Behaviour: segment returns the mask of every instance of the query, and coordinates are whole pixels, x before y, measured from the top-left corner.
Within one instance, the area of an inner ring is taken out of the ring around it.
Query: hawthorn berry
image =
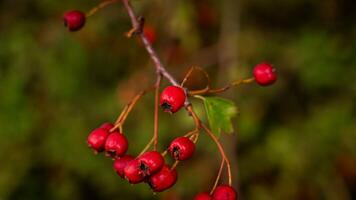
[[[112,157],[118,157],[123,156],[126,152],[128,148],[128,142],[125,136],[122,134],[118,132],[112,132],[107,138],[105,144],[105,149],[106,153]]]
[[[185,137],[179,137],[175,139],[171,142],[171,143],[168,150],[171,154],[172,157],[177,160],[181,160],[180,161],[189,159],[194,153],[195,149],[195,145],[189,138]]]
[[[274,67],[271,64],[267,63],[263,62],[265,63],[261,63],[255,66],[253,70],[253,73],[255,80],[259,85],[264,86],[270,85],[274,83],[277,79],[276,71]]]
[[[212,197],[208,194],[210,193],[204,192],[202,192],[198,194],[194,197],[194,200],[212,200]]]
[[[106,141],[109,134],[109,131],[105,129],[101,128],[96,128],[98,129],[93,130],[89,135],[87,139],[88,146],[93,149],[93,150],[97,152],[101,152],[104,150],[105,144]]]
[[[64,20],[64,24],[68,29],[68,30],[72,32],[80,30],[85,24],[86,20],[85,12],[84,14],[83,12],[76,10],[72,10],[70,11],[66,11],[68,12],[64,13],[63,20]]]
[[[154,28],[152,26],[146,25],[145,27],[144,25],[143,33],[147,39],[150,44],[154,44],[154,43],[156,40],[156,32]]]
[[[135,158],[129,155],[125,155],[125,156],[117,158],[116,158],[114,163],[113,166],[114,169],[121,178],[124,178],[125,177],[124,170],[128,163],[134,159]]]
[[[115,126],[111,123],[107,122],[103,124],[99,127],[105,129],[109,131]]]
[[[148,183],[154,192],[161,192],[171,187],[176,183],[177,179],[177,173],[175,169],[169,169],[171,168],[167,165],[164,165],[161,170],[149,178]]]
[[[149,176],[159,171],[164,165],[164,159],[162,155],[159,152],[155,151],[149,151],[147,152],[146,152],[137,158],[140,164],[140,170],[144,177]]]
[[[180,108],[184,106],[184,103],[186,99],[186,95],[184,89],[180,87],[176,86],[169,86],[165,88],[161,94],[160,99],[160,104],[164,111],[167,112],[173,113],[177,112]]]
[[[125,179],[129,181],[132,184],[136,184],[142,182],[145,178],[144,174],[143,174],[141,169],[140,167],[141,163],[136,159],[129,161],[124,169],[124,175]]]
[[[237,200],[237,194],[235,190],[235,189],[228,185],[221,185],[217,186],[212,195],[213,199],[216,200]]]

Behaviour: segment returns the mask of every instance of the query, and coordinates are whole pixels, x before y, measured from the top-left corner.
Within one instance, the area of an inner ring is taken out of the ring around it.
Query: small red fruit
[[[177,173],[175,169],[171,170],[169,166],[167,165],[165,165],[160,171],[153,175],[149,178],[148,183],[153,190],[153,191],[157,192],[161,192],[171,187],[176,183],[177,179]]]
[[[180,87],[176,86],[169,86],[165,88],[161,94],[160,100],[160,104],[164,111],[167,112],[173,113],[177,112],[180,108],[184,106],[184,103],[186,99],[186,95],[184,89]]]
[[[143,174],[141,169],[140,168],[140,162],[136,159],[134,159],[127,163],[126,167],[124,169],[124,175],[125,179],[129,181],[132,184],[136,184],[142,182],[145,178],[145,176]]]
[[[212,200],[212,197],[208,194],[210,193],[204,192],[202,192],[198,194],[194,197],[194,200]]]
[[[159,152],[155,151],[148,151],[137,158],[140,164],[141,173],[145,176],[149,176],[159,171],[164,165],[164,159],[162,155]]]
[[[99,127],[105,129],[109,131],[115,126],[111,123],[107,122],[103,124]]]
[[[110,155],[112,157],[118,157],[123,156],[126,152],[128,148],[128,142],[125,136],[122,134],[118,132],[112,132],[107,138],[105,144],[105,150],[109,156]]]
[[[150,44],[154,44],[156,40],[156,32],[154,27],[147,25],[145,27],[144,25],[143,33]]]
[[[181,160],[180,161],[189,159],[194,153],[195,149],[195,145],[189,138],[185,137],[179,137],[175,139],[171,142],[171,143],[168,150],[171,154],[172,157],[177,160]]]
[[[98,128],[94,130],[93,130],[89,135],[87,139],[88,146],[97,152],[102,152],[104,149],[105,143],[107,138],[109,134],[108,130],[102,128]]]
[[[256,65],[254,69],[253,68],[253,73],[255,80],[259,85],[264,86],[270,85],[274,83],[277,79],[276,71],[271,64],[267,63],[261,63],[257,65]]]
[[[214,191],[212,196],[214,200],[237,200],[237,194],[235,190],[231,186],[227,185],[219,185]]]
[[[134,159],[135,158],[129,155],[125,155],[125,156],[118,158],[116,158],[114,163],[113,166],[114,169],[121,178],[124,178],[125,177],[124,170],[128,163]]]
[[[86,17],[84,13],[80,11],[76,10],[72,10],[67,12],[63,15],[64,25],[69,29],[67,30],[71,31],[71,32],[80,30],[85,24],[86,20]]]

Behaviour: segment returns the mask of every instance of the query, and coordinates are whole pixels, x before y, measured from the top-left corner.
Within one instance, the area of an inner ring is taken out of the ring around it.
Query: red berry
[[[94,130],[89,134],[89,135],[87,139],[88,146],[97,152],[100,152],[104,150],[105,143],[107,138],[109,134],[110,133],[106,130],[102,128],[98,128]]]
[[[256,65],[254,69],[253,70],[253,74],[256,82],[260,85],[265,86],[273,84],[277,79],[276,71],[271,64],[267,63],[261,63],[257,65]]]
[[[235,190],[231,186],[225,185],[219,185],[214,191],[212,196],[214,200],[237,200],[237,194]]]
[[[143,154],[139,157],[137,159],[140,163],[140,168],[144,176],[149,176],[159,171],[164,165],[164,159],[162,155],[159,152],[155,151],[149,151]]]
[[[84,13],[80,11],[76,10],[73,10],[66,12],[63,17],[64,23],[64,25],[69,29],[67,30],[74,32],[72,31],[77,31],[81,29],[84,25],[86,21],[86,17]]]
[[[156,32],[154,28],[152,26],[146,25],[143,30],[143,33],[151,45],[152,44],[156,41]]]
[[[180,161],[189,159],[193,154],[195,150],[195,145],[189,138],[185,137],[179,137],[175,139],[171,142],[171,143],[168,150],[171,154],[172,157],[177,160],[181,160]]]
[[[210,193],[204,192],[202,192],[198,194],[194,197],[194,200],[212,200],[212,197],[208,194]]]
[[[132,184],[136,184],[142,182],[145,178],[144,174],[143,174],[141,169],[140,166],[141,165],[139,161],[136,159],[134,159],[127,163],[126,167],[124,169],[124,175],[125,179],[129,181]]]
[[[160,100],[160,104],[164,111],[167,112],[174,113],[176,112],[183,106],[186,99],[186,95],[184,89],[180,87],[176,86],[169,86],[165,88],[161,94]]]
[[[167,165],[165,165],[160,171],[153,175],[149,178],[148,182],[153,191],[157,192],[161,192],[171,187],[176,183],[177,179],[177,173],[175,169],[171,170],[169,166]]]
[[[113,157],[118,157],[123,156],[126,152],[128,148],[128,142],[125,136],[122,134],[118,132],[112,132],[107,138],[105,144],[105,150],[107,153],[109,155]]]
[[[125,174],[124,175],[124,170],[128,163],[134,159],[133,157],[129,155],[125,155],[125,156],[118,158],[116,158],[114,163],[113,165],[114,169],[121,178],[124,178]]]
[[[108,131],[112,129],[114,126],[112,123],[107,122],[103,124],[99,127],[107,130],[108,130]]]

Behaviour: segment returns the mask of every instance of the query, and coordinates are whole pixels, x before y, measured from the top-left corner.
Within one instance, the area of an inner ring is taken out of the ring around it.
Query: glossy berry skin
[[[116,158],[114,163],[113,166],[114,169],[118,175],[122,178],[124,178],[125,177],[124,170],[128,163],[132,161],[133,159],[134,161],[134,157],[133,157],[129,155],[125,155],[125,156],[118,158]]]
[[[126,152],[128,148],[128,142],[125,136],[117,131],[112,133],[107,137],[105,144],[105,150],[107,154],[108,155],[112,157],[118,157],[123,156]]]
[[[165,88],[161,94],[160,99],[160,104],[164,111],[167,112],[173,113],[177,112],[180,108],[184,106],[184,103],[186,99],[186,95],[184,89],[180,87],[176,86],[169,86]]]
[[[171,187],[176,183],[177,179],[177,173],[175,169],[171,170],[169,166],[167,165],[165,165],[160,171],[153,175],[149,178],[148,183],[154,192],[161,192]]]
[[[143,154],[139,157],[136,159],[140,162],[140,166],[141,172],[145,177],[148,176],[149,176],[159,171],[164,165],[164,159],[162,155],[159,152],[155,151],[149,151]]]
[[[98,129],[93,130],[89,135],[87,139],[88,146],[94,150],[94,151],[98,152],[102,152],[104,149],[106,140],[109,134],[109,131],[105,129],[101,128],[96,128]]]
[[[231,186],[225,185],[220,185],[218,186],[217,186],[213,193],[212,198],[213,196],[213,200],[237,200],[237,194],[235,190]]]
[[[145,178],[144,174],[143,174],[141,169],[140,167],[141,163],[136,159],[134,159],[127,163],[126,167],[124,169],[124,175],[125,179],[129,181],[132,184],[136,184],[142,182]]]
[[[267,63],[261,63],[257,65],[256,65],[254,69],[253,68],[253,73],[255,80],[259,85],[264,86],[270,85],[274,83],[277,79],[276,71],[271,64]]]
[[[194,153],[195,149],[195,145],[189,138],[185,137],[179,137],[175,139],[174,139],[171,143],[168,150],[173,158],[180,161],[186,160],[190,158],[191,158]]]
[[[111,123],[107,122],[105,123],[104,123],[99,127],[105,129],[109,131],[115,126]]]
[[[85,12],[84,14],[83,12],[76,10],[72,10],[66,12],[63,17],[64,23],[64,24],[68,29],[68,30],[72,32],[80,30],[85,24],[86,20]]]
[[[212,197],[208,194],[210,193],[204,192],[202,192],[198,194],[194,197],[194,200],[212,200]]]

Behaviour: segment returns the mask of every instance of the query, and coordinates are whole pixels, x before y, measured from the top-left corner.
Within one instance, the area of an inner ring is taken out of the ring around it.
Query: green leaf
[[[227,133],[229,134],[233,133],[233,126],[231,122],[231,118],[235,116],[238,112],[238,110],[234,103],[235,102],[230,101],[230,100],[219,97],[208,97],[196,96],[199,98],[203,100],[204,102],[206,112],[210,127],[214,134],[215,134],[220,137],[221,132]]]

